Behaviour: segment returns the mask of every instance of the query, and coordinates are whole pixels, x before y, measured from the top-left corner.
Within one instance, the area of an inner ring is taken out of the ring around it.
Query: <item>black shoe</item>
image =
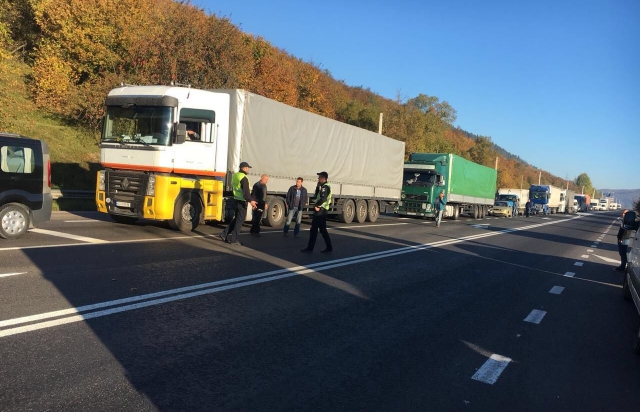
[[[328,254],[332,253],[334,251],[331,249],[325,249],[321,251],[321,253]]]
[[[311,253],[314,251],[311,249],[305,248],[300,251],[303,253]]]
[[[225,242],[231,245],[237,246],[241,246],[243,245],[240,241],[230,242],[226,241],[228,242]]]

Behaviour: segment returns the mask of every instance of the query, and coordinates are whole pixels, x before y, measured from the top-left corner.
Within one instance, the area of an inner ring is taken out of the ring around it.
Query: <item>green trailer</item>
[[[444,191],[447,204],[443,216],[458,219],[461,214],[466,214],[476,219],[485,217],[489,209],[493,204],[496,191],[497,170],[472,162],[454,154],[422,153],[413,153],[405,163],[401,199],[396,210],[397,214],[403,216],[418,216],[426,218],[435,218],[434,203],[440,192]]]

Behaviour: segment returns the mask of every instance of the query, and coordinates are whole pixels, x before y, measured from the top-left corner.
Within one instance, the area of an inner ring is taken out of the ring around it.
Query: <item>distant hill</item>
[[[617,202],[621,203],[623,208],[632,208],[634,201],[640,200],[640,189],[600,189],[605,194],[611,193]]]

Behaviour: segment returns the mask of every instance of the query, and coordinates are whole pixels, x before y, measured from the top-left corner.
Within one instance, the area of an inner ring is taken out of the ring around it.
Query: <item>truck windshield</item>
[[[149,106],[137,106],[133,105],[129,107],[117,107],[113,106],[107,107],[107,111],[103,131],[102,142],[111,142],[165,146],[169,144],[171,128],[173,121],[173,111],[171,107]]]
[[[545,200],[547,199],[547,192],[530,192],[530,199]]]
[[[498,196],[498,200],[512,201],[514,202],[518,201],[518,197],[515,195],[502,195],[502,194]]]
[[[423,186],[430,187],[434,185],[436,180],[436,176],[434,172],[417,171],[405,170],[404,172],[403,181],[405,186]]]

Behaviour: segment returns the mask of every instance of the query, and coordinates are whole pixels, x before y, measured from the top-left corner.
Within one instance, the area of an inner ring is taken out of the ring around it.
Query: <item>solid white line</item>
[[[583,266],[584,262],[577,261],[579,262],[575,262],[574,265],[577,266]]]
[[[10,273],[0,274],[0,278],[14,276],[28,273],[26,272],[18,272],[14,273]]]
[[[526,322],[534,323],[535,324],[539,324],[542,320],[546,314],[548,312],[535,309],[531,311],[531,313],[523,320]]]
[[[497,354],[493,354],[482,366],[472,377],[472,379],[492,385],[496,382],[501,374],[512,360],[512,359]]]
[[[86,242],[94,244],[103,243],[107,243],[107,241],[99,239],[81,236],[74,235],[60,232],[42,229],[36,228],[28,230],[32,232],[48,235],[65,238]]]
[[[572,277],[575,276],[575,272],[566,272],[564,276],[568,277]]]
[[[524,230],[524,228],[515,228],[469,236],[461,238],[434,242],[350,257],[312,264],[305,266],[299,266],[235,278],[180,288],[89,305],[18,318],[0,321],[0,327],[3,327],[79,313],[144,300],[149,301],[138,304],[122,306],[127,310],[131,310],[195,296],[207,294],[242,286],[271,281],[306,273],[334,268],[392,256],[460,243],[470,240],[474,240]],[[6,336],[83,320],[100,316],[104,316],[124,311],[119,308],[105,311],[93,312],[86,315],[74,316],[68,318],[0,331],[0,337]],[[562,220],[529,226],[526,228],[540,227],[562,222]],[[229,283],[235,283],[229,286],[211,288],[211,287]],[[168,298],[152,299],[167,295],[177,295]],[[197,292],[185,293],[198,289],[205,289]],[[69,322],[65,319],[74,319]],[[46,326],[37,327],[42,324]]]
[[[554,286],[550,289],[549,293],[554,294],[561,294],[564,289],[564,287],[558,286]]]

